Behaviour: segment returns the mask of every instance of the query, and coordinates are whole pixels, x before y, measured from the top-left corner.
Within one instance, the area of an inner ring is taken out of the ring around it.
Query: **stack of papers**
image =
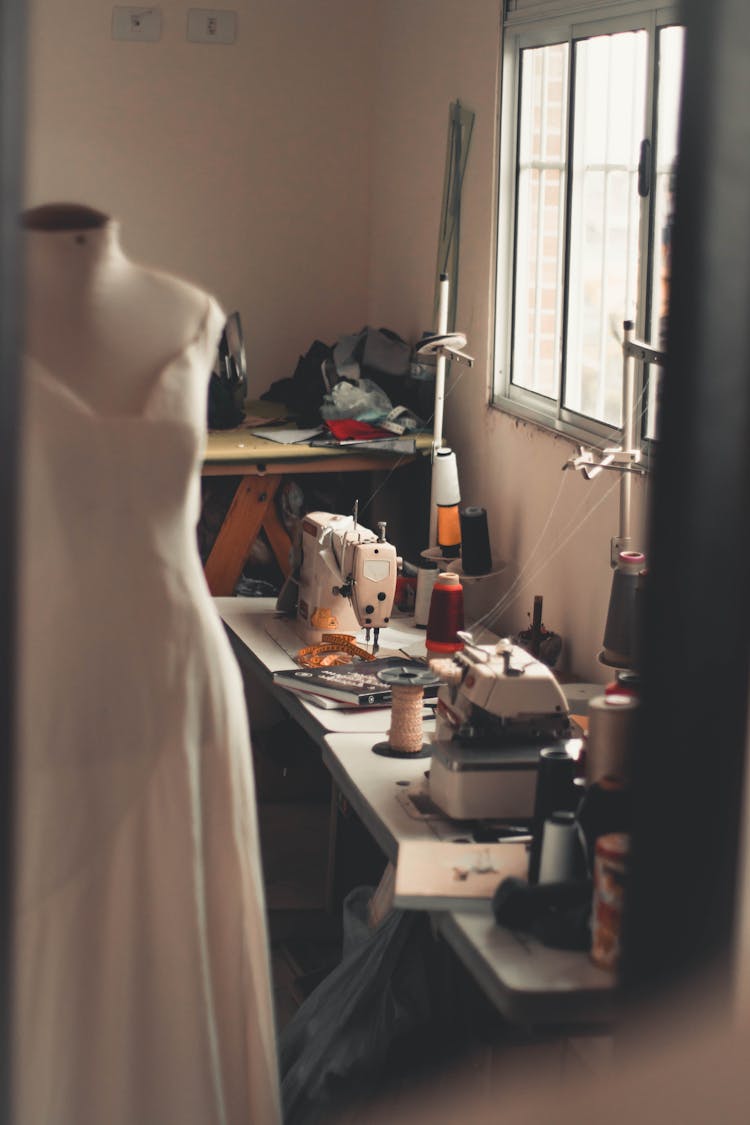
[[[379,451],[391,453],[412,454],[416,452],[416,443],[414,438],[398,437],[388,430],[352,419],[329,420],[325,426],[303,429],[292,427],[265,426],[253,429],[251,433],[255,436],[286,445],[309,444],[319,447],[345,447],[363,445],[370,451]]]
[[[319,435],[323,432],[320,426],[309,429],[300,429],[296,427],[266,427],[251,430],[253,435],[282,444],[300,444],[309,443],[313,437]]]

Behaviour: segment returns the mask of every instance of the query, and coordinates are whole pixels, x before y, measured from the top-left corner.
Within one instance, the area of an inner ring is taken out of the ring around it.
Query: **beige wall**
[[[383,0],[378,4],[379,42],[374,128],[370,318],[414,339],[431,321],[449,103],[457,99],[477,113],[463,192],[457,325],[469,338],[467,350],[478,359],[472,371],[453,367],[446,402],[446,433],[457,450],[463,503],[487,507],[494,553],[509,564],[498,580],[481,582],[466,592],[471,614],[484,612],[508,592],[523,570],[512,600],[498,620],[498,628],[510,632],[526,626],[535,594],[543,594],[545,623],[565,638],[568,666],[583,678],[606,683],[610,672],[598,663],[611,583],[610,538],[618,532],[618,488],[614,475],[604,474],[591,483],[561,467],[574,450],[573,444],[487,406],[492,367],[493,259],[498,62],[502,2],[492,0]],[[634,492],[636,526],[643,517],[643,488],[637,483]]]
[[[76,199],[97,205],[122,218],[126,247],[137,256],[189,277],[217,294],[227,308],[238,307],[246,321],[257,388],[291,372],[298,356],[316,337],[328,341],[369,321],[413,339],[430,326],[449,103],[458,98],[477,113],[463,197],[458,326],[466,332],[477,365],[448,386],[447,435],[458,451],[464,502],[487,506],[495,554],[509,563],[504,575],[466,590],[470,615],[485,609],[524,571],[520,590],[498,622],[503,631],[525,626],[534,594],[544,595],[545,623],[566,638],[568,666],[585,678],[606,682],[610,675],[598,662],[610,586],[609,539],[617,530],[617,487],[607,474],[591,483],[561,469],[572,444],[490,409],[492,273],[500,0],[237,0],[239,39],[234,47],[201,47],[184,42],[187,3],[163,0],[164,35],[157,45],[114,43],[110,37],[110,10],[91,0],[32,0],[27,200]],[[642,513],[642,488],[636,487],[636,514]]]
[[[369,206],[369,142],[371,99],[371,0],[232,0],[238,19],[238,41],[232,46],[188,44],[184,35],[189,2],[162,0],[163,38],[154,44],[112,41],[110,31],[112,6],[95,0],[30,0],[30,29],[27,197],[30,204],[64,199],[91,203],[122,219],[124,243],[131,255],[187,277],[215,293],[227,309],[240,309],[249,339],[251,372],[261,389],[292,371],[298,356],[316,337],[332,342],[339,332],[357,330],[365,318]]]

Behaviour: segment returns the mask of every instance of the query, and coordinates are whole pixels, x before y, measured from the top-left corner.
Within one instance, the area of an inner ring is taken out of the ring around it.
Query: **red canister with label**
[[[630,837],[624,833],[611,833],[599,837],[596,841],[594,867],[594,886],[591,929],[592,933],[591,959],[600,967],[612,970],[616,969],[619,962],[622,919]]]

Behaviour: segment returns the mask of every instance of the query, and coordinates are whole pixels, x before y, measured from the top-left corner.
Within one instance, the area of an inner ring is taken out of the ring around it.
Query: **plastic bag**
[[[417,1028],[429,1027],[433,1012],[433,989],[430,984],[428,947],[432,942],[426,915],[392,910],[373,931],[367,924],[367,905],[372,893],[371,887],[356,887],[344,901],[344,947],[341,962],[305,1000],[280,1036],[280,1063],[285,1125],[310,1125],[355,1099],[365,1098],[379,1089],[392,1047]],[[400,1053],[408,1053],[408,1046],[401,1046]]]
[[[378,422],[385,418],[392,409],[392,403],[388,396],[378,385],[368,378],[361,378],[355,383],[343,380],[336,384],[325,397],[320,413],[323,419],[353,418],[361,421]]]

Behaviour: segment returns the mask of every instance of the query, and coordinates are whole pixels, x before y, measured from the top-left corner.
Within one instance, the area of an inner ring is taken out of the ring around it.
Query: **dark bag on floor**
[[[433,1012],[426,945],[432,942],[427,917],[414,912],[391,911],[374,931],[367,928],[366,913],[372,887],[356,887],[344,902],[345,944],[341,962],[306,999],[280,1036],[280,1063],[285,1125],[309,1125],[357,1099],[375,1095],[389,1070],[388,1057],[394,1045],[416,1029],[429,1027]]]

